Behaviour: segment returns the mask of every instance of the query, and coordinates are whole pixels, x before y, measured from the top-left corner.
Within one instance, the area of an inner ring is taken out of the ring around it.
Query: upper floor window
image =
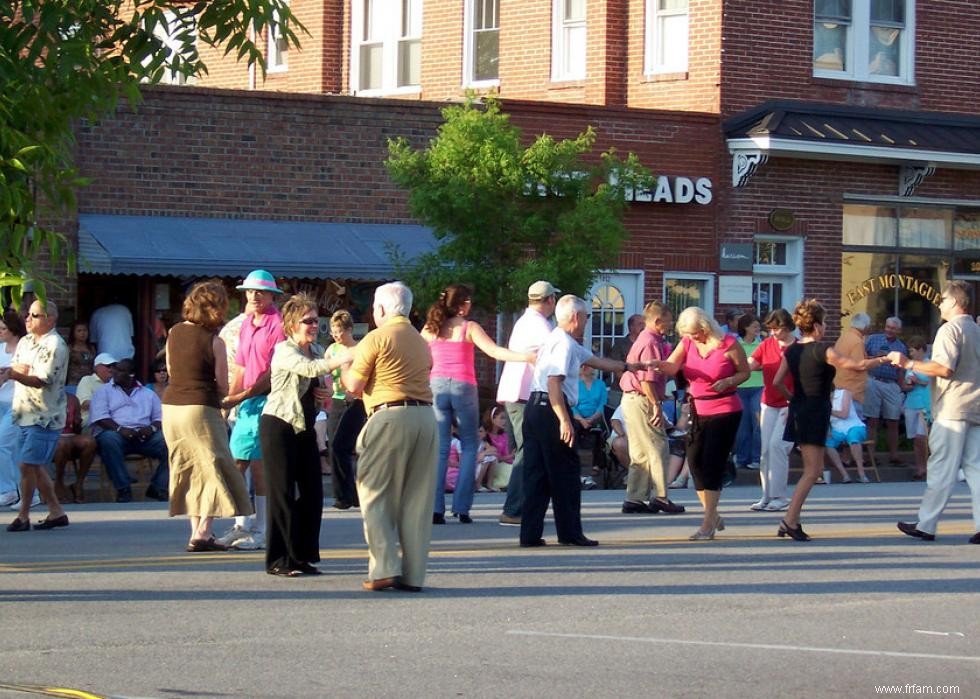
[[[274,12],[273,16],[273,20],[268,29],[267,72],[285,72],[288,68],[288,44],[282,30],[283,26],[278,12]]]
[[[180,15],[171,10],[166,10],[164,14],[164,21],[160,22],[154,27],[153,36],[162,43],[166,53],[165,64],[159,82],[163,84],[185,85],[193,79],[182,73],[174,71],[170,67],[178,60],[196,56],[181,56],[185,36],[190,36],[192,43],[196,43],[196,21],[193,14],[184,13]],[[67,37],[71,36],[79,27],[74,27],[63,34]],[[148,57],[143,60],[144,67],[151,62],[152,58]]]
[[[813,57],[814,75],[820,77],[843,78],[865,81],[911,84],[913,80],[914,32],[914,0],[814,0],[814,42]]]
[[[467,13],[466,18],[464,84],[495,84],[499,78],[499,0],[467,0]]]
[[[553,37],[552,60],[552,81],[585,79],[586,74],[586,0],[553,0]]]
[[[688,37],[689,21],[688,0],[647,0],[645,39],[645,74],[686,72],[688,67]]]
[[[352,25],[355,29],[352,56],[352,88],[358,92],[390,92],[405,88],[417,89],[421,81],[422,0],[355,0],[352,13]]]

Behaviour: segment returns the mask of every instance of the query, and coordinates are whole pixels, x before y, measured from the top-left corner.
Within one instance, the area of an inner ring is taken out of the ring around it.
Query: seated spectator
[[[913,443],[915,462],[915,471],[911,479],[917,481],[925,480],[927,470],[929,425],[931,421],[931,405],[930,388],[931,378],[927,375],[908,370],[905,375],[906,389],[907,390],[904,407],[906,435]],[[921,363],[927,361],[925,339],[920,336],[913,336],[908,343],[910,359]]]
[[[690,406],[686,401],[680,404],[679,414],[677,414],[677,404],[675,400],[674,408],[670,413],[671,426],[667,428],[670,457],[668,468],[668,478],[669,482],[668,489],[683,489],[687,487],[689,476],[689,471],[686,459],[686,436],[690,421]],[[665,415],[668,414],[665,407]]]
[[[605,432],[604,415],[604,409],[607,401],[608,389],[605,383],[596,379],[594,367],[582,365],[580,372],[578,403],[572,408],[573,418],[576,422],[576,428],[578,432],[586,433],[598,426]]]
[[[628,468],[630,463],[628,447],[628,440],[625,421],[623,415],[622,404],[615,409],[610,419],[611,434],[609,435],[608,444],[614,456],[624,468]]]
[[[833,392],[829,435],[826,442],[826,450],[831,462],[839,472],[844,483],[849,483],[851,480],[841,461],[837,448],[846,443],[849,447],[860,483],[870,483],[864,471],[863,462],[862,444],[867,438],[867,431],[864,424],[858,416],[850,393],[847,389],[837,388]],[[829,471],[825,471],[824,481],[828,482]]]
[[[169,382],[169,375],[165,359],[158,359],[153,363],[152,370],[152,380],[146,384],[147,388],[152,390],[162,402],[164,393]]]
[[[132,501],[131,484],[132,480],[125,463],[125,455],[135,453],[157,459],[158,463],[145,497],[162,501],[167,501],[169,472],[167,448],[161,430],[162,413],[160,400],[155,393],[135,380],[134,363],[130,358],[116,362],[110,381],[95,392],[91,400],[90,419],[100,456],[117,492],[116,502],[123,503]]]
[[[447,471],[444,489],[446,493],[454,493],[459,479],[461,446],[461,442],[456,433],[456,428],[454,423],[452,430],[452,435],[447,463]]]
[[[478,429],[479,442],[478,446],[475,482],[477,492],[497,492],[492,485],[494,473],[498,460],[496,447],[488,439],[487,429],[481,425]]]
[[[80,403],[80,415],[83,431],[87,434],[91,433],[89,416],[90,402],[95,392],[111,379],[113,370],[117,361],[115,357],[106,353],[102,353],[95,356],[93,373],[81,378],[75,393]]]
[[[486,438],[496,449],[497,462],[494,470],[492,482],[488,483],[488,487],[500,490],[506,490],[513,467],[514,454],[510,442],[510,437],[506,427],[509,419],[505,410],[501,405],[495,405],[484,414],[483,424],[487,434]]]
[[[82,434],[82,425],[80,404],[76,396],[69,393],[67,397],[67,415],[65,428],[60,437],[53,456],[56,471],[55,486],[58,500],[85,503],[84,482],[96,455],[97,447],[95,439],[87,434]],[[69,460],[76,460],[75,482],[66,488],[64,481],[66,466]]]
[[[66,383],[66,392],[72,393],[82,378],[92,373],[93,369],[93,360],[96,355],[95,346],[89,342],[89,328],[87,322],[82,320],[76,320],[71,327],[68,340],[69,352],[69,362]]]

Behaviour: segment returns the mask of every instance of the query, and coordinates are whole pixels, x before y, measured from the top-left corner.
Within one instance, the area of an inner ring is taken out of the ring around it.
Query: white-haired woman
[[[688,433],[687,456],[698,497],[705,509],[701,527],[691,536],[690,540],[708,540],[714,538],[716,531],[724,529],[724,521],[717,511],[727,459],[732,449],[741,418],[742,405],[737,393],[737,386],[748,378],[750,373],[745,353],[735,336],[725,334],[717,323],[700,308],[690,306],[680,314],[675,326],[682,339],[666,361],[653,364],[657,369],[671,376],[681,371],[688,382],[691,401],[691,426]]]

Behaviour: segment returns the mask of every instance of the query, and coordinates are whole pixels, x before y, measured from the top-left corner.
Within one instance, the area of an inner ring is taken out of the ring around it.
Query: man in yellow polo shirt
[[[342,373],[346,389],[356,395],[362,393],[368,420],[357,441],[358,465],[356,482],[369,552],[369,574],[363,585],[364,590],[379,591],[392,588],[419,593],[424,583],[431,536],[438,440],[428,376],[432,362],[428,345],[408,320],[413,298],[410,289],[399,281],[380,286],[375,293],[373,311],[376,328],[357,345],[352,365]]]

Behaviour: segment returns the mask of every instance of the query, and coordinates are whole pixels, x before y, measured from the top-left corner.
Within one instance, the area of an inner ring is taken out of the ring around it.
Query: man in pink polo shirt
[[[274,303],[275,296],[284,293],[277,287],[274,277],[264,269],[251,272],[237,289],[246,292],[245,318],[242,322],[229,394],[223,404],[227,408],[238,406],[237,418],[230,439],[231,452],[243,474],[251,467],[255,498],[253,517],[237,516],[234,525],[219,541],[230,548],[253,550],[264,548],[264,537],[266,521],[266,494],[262,455],[259,442],[259,421],[270,390],[270,367],[275,345],[285,340],[281,317]]]

